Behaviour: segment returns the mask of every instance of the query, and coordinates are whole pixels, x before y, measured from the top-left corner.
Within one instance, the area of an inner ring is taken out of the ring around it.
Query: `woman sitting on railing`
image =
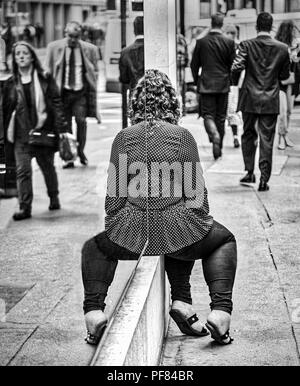
[[[232,290],[235,276],[237,255],[235,238],[225,227],[214,221],[209,212],[208,200],[196,143],[189,131],[179,126],[180,111],[178,99],[169,79],[166,75],[157,70],[147,70],[144,77],[140,80],[132,95],[130,117],[133,126],[127,128],[118,133],[112,145],[110,164],[108,175],[108,186],[105,207],[107,215],[105,221],[105,231],[87,241],[82,249],[82,271],[85,294],[84,307],[86,326],[88,331],[87,342],[96,345],[107,322],[107,318],[104,313],[107,291],[113,279],[118,260],[137,260],[145,247],[144,255],[165,255],[165,267],[171,287],[172,305],[170,315],[184,334],[195,336],[205,336],[209,333],[199,320],[192,306],[190,279],[195,260],[202,259],[204,276],[208,286],[211,299],[211,312],[208,317],[206,325],[214,339],[221,344],[228,344],[232,342],[229,331],[232,308]]]

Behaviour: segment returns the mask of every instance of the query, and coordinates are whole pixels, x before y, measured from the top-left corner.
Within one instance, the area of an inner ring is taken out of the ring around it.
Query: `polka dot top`
[[[162,121],[156,121],[152,123],[142,122],[123,130],[118,133],[112,145],[110,163],[108,171],[108,181],[105,205],[106,214],[105,227],[108,237],[115,243],[135,253],[141,253],[147,240],[148,244],[144,255],[157,255],[175,252],[204,238],[212,227],[213,218],[209,214],[209,207],[205,185],[196,142],[192,135],[187,129]]]

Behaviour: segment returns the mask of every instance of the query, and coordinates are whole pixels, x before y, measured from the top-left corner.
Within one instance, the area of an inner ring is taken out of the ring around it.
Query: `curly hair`
[[[280,25],[277,32],[276,37],[277,40],[286,44],[290,47],[292,46],[293,41],[295,37],[295,25],[293,20],[286,20],[288,21],[283,21]]]
[[[178,124],[181,114],[179,101],[177,97],[176,92],[172,85],[170,80],[167,75],[158,70],[150,69],[145,71],[145,76],[141,78],[133,91],[130,103],[129,112],[129,117],[132,123],[135,124],[144,121],[151,122],[156,120],[160,120],[168,122],[172,124]]]

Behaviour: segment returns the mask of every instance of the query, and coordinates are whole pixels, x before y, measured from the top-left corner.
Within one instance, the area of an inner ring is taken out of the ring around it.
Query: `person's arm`
[[[196,43],[196,46],[194,50],[190,67],[191,67],[191,69],[195,85],[197,85],[198,81],[198,75],[200,67],[202,67],[201,58],[200,46],[200,42],[198,40]]]
[[[129,54],[122,50],[121,55],[119,62],[119,70],[120,74],[119,79],[121,83],[129,85],[130,83],[130,78],[128,62],[127,55]]]
[[[47,46],[45,62],[45,67],[46,71],[50,73],[50,74],[54,74],[53,73],[54,64],[53,51],[50,45]]]
[[[127,185],[128,181],[127,164],[127,157],[125,152],[122,132],[119,132],[115,138],[112,145],[111,152],[110,161],[108,170],[107,189],[105,204],[105,210],[107,215],[113,215],[125,206],[127,199]],[[121,169],[127,172],[121,173],[120,166],[123,168]]]
[[[285,55],[279,74],[279,80],[282,81],[287,80],[290,76],[291,64],[290,60],[290,56],[288,51],[287,49]]]
[[[239,47],[238,52],[236,56],[231,69],[231,73],[232,81],[233,85],[238,85],[241,73],[246,69],[248,60],[248,52],[247,45],[245,42],[241,42]]]
[[[193,136],[188,130],[184,130],[182,135],[180,149],[178,155],[182,168],[183,197],[187,208],[194,210],[200,214],[202,213],[209,214],[209,208],[207,196],[207,191],[204,180],[202,167],[200,161],[197,144]]]
[[[68,126],[66,118],[64,112],[64,110],[60,94],[58,88],[54,79],[52,75],[48,74],[48,79],[49,85],[50,95],[52,106],[54,116],[55,128],[58,133],[59,134],[63,134],[67,132],[68,130]]]

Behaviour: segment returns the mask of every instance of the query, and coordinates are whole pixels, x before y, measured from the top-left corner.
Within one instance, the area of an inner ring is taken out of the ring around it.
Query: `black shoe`
[[[240,146],[240,144],[238,138],[234,138],[234,148],[239,148]]]
[[[17,212],[13,215],[13,219],[16,221],[19,221],[31,218],[31,212],[27,209],[28,210],[22,209],[18,212]]]
[[[60,202],[59,203],[59,199],[57,196],[55,197],[50,198],[50,202],[49,209],[50,211],[57,210],[61,209]]]
[[[74,162],[69,162],[65,164],[65,166],[64,164],[62,168],[64,169],[73,168],[75,167]]]
[[[213,145],[213,155],[215,160],[219,159],[222,155],[222,151],[219,143],[214,142]]]
[[[240,180],[240,183],[256,183],[256,178],[254,174],[249,172],[248,171],[247,175]]]
[[[265,191],[269,191],[269,188],[270,190],[268,183],[263,180],[261,180],[259,186],[258,191],[262,192]]]
[[[82,165],[87,166],[88,164],[88,159],[84,156],[80,158],[80,162]]]

